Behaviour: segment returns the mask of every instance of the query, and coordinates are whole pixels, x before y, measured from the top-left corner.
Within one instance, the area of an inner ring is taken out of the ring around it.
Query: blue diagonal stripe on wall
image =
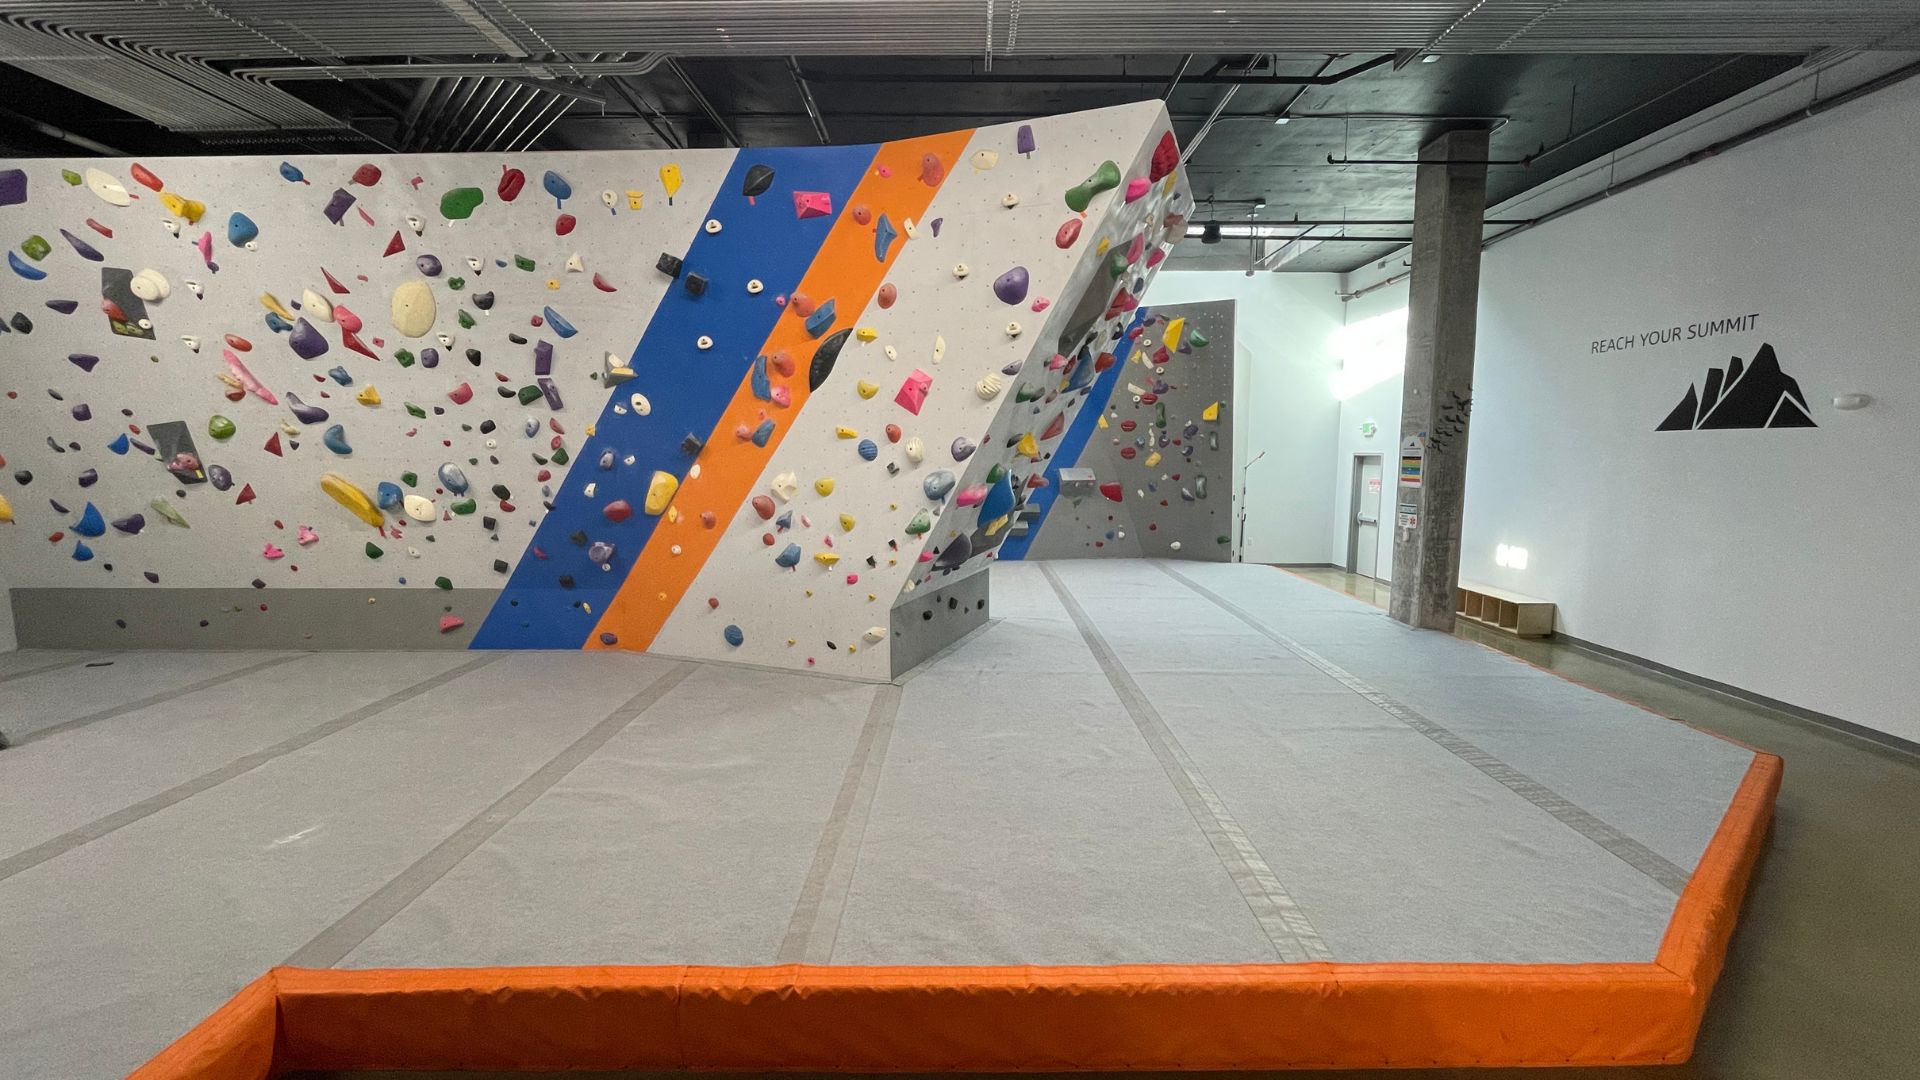
[[[1130,332],[1143,324],[1148,314],[1148,308],[1138,308],[1127,334],[1116,345],[1114,351],[1115,363],[1095,377],[1088,399],[1065,433],[1043,473],[1048,483],[1030,496],[1026,505],[1038,508],[1038,514],[1030,520],[1026,534],[1008,538],[999,548],[997,558],[1003,561],[1024,559],[1033,541],[1039,534],[1059,494],[1059,471],[1074,467],[1091,439],[1118,383],[1137,337]]]
[[[657,519],[644,513],[646,490],[656,470],[683,478],[695,459],[681,447],[689,433],[703,439],[711,432],[783,310],[773,300],[797,286],[835,220],[835,215],[801,219],[795,214],[792,191],[829,193],[837,215],[873,159],[878,146],[742,149],[705,216],[723,223],[720,233],[698,232],[684,255],[682,277],[660,301],[633,355],[637,379],[612,389],[590,437],[581,445],[552,505],[474,640],[473,648],[576,649],[582,647],[651,536]],[[772,186],[751,203],[740,193],[746,172],[757,164],[774,170]],[[592,561],[578,537],[615,545],[605,569]],[[648,397],[650,414],[613,411],[636,391]],[[622,498],[634,509],[630,519],[609,522],[603,508]],[[700,274],[709,284],[698,297],[682,287],[687,274]],[[612,470],[600,470],[598,461],[610,449],[616,463]],[[758,295],[749,294],[745,284],[756,277],[766,286]],[[704,334],[714,342],[705,352],[695,344]],[[583,492],[588,483],[597,486],[592,498]]]

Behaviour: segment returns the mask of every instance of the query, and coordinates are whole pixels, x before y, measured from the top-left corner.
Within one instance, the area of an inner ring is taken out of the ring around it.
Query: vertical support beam
[[[1398,469],[1394,503],[1395,539],[1389,612],[1393,618],[1413,626],[1450,632],[1454,625],[1477,316],[1477,302],[1486,193],[1487,131],[1457,131],[1444,134],[1421,149],[1416,182],[1414,235]]]

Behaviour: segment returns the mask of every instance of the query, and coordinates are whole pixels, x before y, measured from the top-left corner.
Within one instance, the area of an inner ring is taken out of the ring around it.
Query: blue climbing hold
[[[776,564],[784,568],[792,568],[798,564],[802,553],[799,545],[790,543],[776,558]]]
[[[805,319],[805,329],[811,337],[818,338],[832,326],[836,317],[834,300],[830,298],[816,308],[816,310]]]
[[[84,508],[79,521],[72,526],[73,531],[79,535],[89,537],[98,537],[104,534],[106,527],[105,519],[97,508],[89,501]]]
[[[75,548],[72,557],[74,561],[83,562],[89,561],[94,557],[94,553],[90,547],[83,542],[76,541]]]
[[[47,278],[47,273],[22,260],[16,252],[9,251],[7,256],[9,265],[20,277],[30,281],[38,281]]]
[[[555,311],[550,305],[543,309],[544,320],[554,331],[562,339],[573,337],[578,330],[566,319]]]
[[[1007,514],[1013,509],[1014,497],[1009,475],[1002,475],[998,482],[991,486],[980,503],[979,520],[983,522],[991,522]]]
[[[544,174],[542,183],[546,191],[556,199],[557,207],[563,206],[566,199],[572,196],[573,190],[569,182],[558,173],[548,169]]]
[[[756,447],[765,448],[775,430],[774,422],[770,419],[763,419],[753,432],[751,438]]]
[[[323,436],[323,443],[331,452],[344,456],[352,454],[352,449],[346,438],[343,425],[335,424],[327,428]]]
[[[228,240],[233,246],[242,247],[256,239],[260,233],[256,223],[244,213],[234,212],[229,219],[227,231]]]
[[[738,647],[744,643],[744,634],[740,627],[730,623],[724,628],[723,635],[727,643],[731,646]]]
[[[352,384],[353,380],[351,376],[343,366],[336,366],[328,371],[327,375],[340,385],[344,386]]]
[[[758,355],[754,361],[750,373],[750,389],[755,398],[765,401],[771,400],[771,387],[768,372],[768,361],[766,355]]]
[[[107,445],[107,449],[114,454],[123,456],[129,452],[130,444],[129,436],[123,432]]]
[[[376,489],[376,502],[381,510],[391,510],[401,505],[404,499],[404,491],[396,484],[389,481],[380,481]]]
[[[289,162],[283,161],[279,166],[279,172],[282,177],[289,182],[306,182],[301,170]]]
[[[856,450],[863,459],[870,462],[876,460],[878,451],[877,445],[872,439],[860,439]]]
[[[882,262],[886,260],[891,245],[897,237],[897,231],[886,214],[882,212],[876,224],[874,247],[876,259]]]

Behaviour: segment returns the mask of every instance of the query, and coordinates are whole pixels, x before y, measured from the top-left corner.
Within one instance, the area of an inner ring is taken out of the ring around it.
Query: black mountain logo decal
[[[1690,385],[1683,399],[1655,430],[1661,431],[1816,427],[1805,399],[1795,379],[1782,372],[1771,344],[1763,344],[1750,364],[1744,366],[1740,357],[1733,357],[1727,369],[1709,368],[1703,389]]]

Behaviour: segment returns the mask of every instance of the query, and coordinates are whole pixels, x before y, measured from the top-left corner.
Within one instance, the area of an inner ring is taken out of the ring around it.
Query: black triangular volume
[[[1670,414],[1656,427],[1655,431],[1679,431],[1692,430],[1698,408],[1698,402],[1694,386],[1690,384],[1685,396]]]
[[[1776,409],[1766,426],[1770,428],[1810,428],[1818,427],[1805,410],[1790,397],[1783,394]]]

